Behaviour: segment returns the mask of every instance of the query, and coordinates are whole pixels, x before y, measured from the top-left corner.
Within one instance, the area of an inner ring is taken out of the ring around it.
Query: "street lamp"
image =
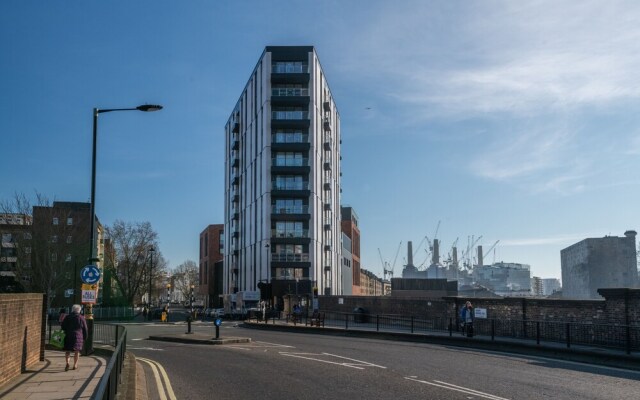
[[[98,114],[117,111],[135,111],[133,110],[148,112],[161,110],[163,107],[159,105],[141,105],[134,108],[103,109],[93,108],[93,135],[92,158],[91,192],[90,213],[90,238],[89,263],[93,263],[99,261],[95,253],[96,248],[95,227],[95,198],[96,176],[96,161]],[[92,310],[92,305],[89,303],[87,319],[93,319]]]
[[[150,321],[152,320],[151,303],[152,280],[153,274],[153,255],[156,249],[152,246],[150,246],[148,250],[150,257],[149,281],[148,303],[148,320]]]
[[[193,310],[194,292],[194,284],[191,284],[190,287],[190,310],[192,316],[193,314]]]
[[[90,215],[90,235],[89,263],[93,264],[99,261],[95,252],[96,248],[95,227],[95,197],[96,175],[96,161],[97,139],[97,135],[98,115],[102,113],[118,111],[133,111],[133,110],[146,112],[162,110],[162,106],[158,105],[141,105],[134,108],[104,109],[93,108],[93,135],[92,158],[91,192]],[[92,306],[91,302],[87,307],[85,315],[87,322],[88,333],[85,348],[85,354],[91,354],[93,351],[93,317]]]
[[[167,311],[170,306],[170,302],[171,288],[171,284],[169,283],[166,284],[167,294]]]

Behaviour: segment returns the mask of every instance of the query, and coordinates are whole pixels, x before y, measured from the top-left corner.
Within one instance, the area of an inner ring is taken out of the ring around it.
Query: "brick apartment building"
[[[341,227],[342,231],[351,241],[351,254],[352,266],[351,270],[353,275],[351,293],[353,295],[357,295],[361,294],[361,278],[360,255],[360,233],[358,225],[358,217],[352,207],[345,206],[341,208]]]
[[[199,272],[199,284],[200,295],[204,296],[204,305],[210,307],[222,307],[222,301],[220,297],[223,293],[223,265],[224,235],[224,224],[214,224],[209,226],[200,233]]]

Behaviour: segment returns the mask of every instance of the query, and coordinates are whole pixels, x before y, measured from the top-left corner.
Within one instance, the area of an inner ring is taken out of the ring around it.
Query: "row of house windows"
[[[73,219],[72,217],[68,217],[66,221],[66,223],[68,226],[73,225]],[[52,220],[53,225],[59,225],[59,218],[57,217],[53,217],[53,222]]]

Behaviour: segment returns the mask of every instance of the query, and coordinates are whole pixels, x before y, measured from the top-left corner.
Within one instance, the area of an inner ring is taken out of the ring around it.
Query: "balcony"
[[[271,234],[273,238],[308,238],[308,229],[297,230],[289,231],[280,231],[275,229],[271,229]]]
[[[324,271],[326,272],[330,272],[331,270],[331,266],[327,265],[324,267]]]
[[[239,139],[236,137],[235,136],[232,140],[232,149],[235,150],[239,150]]]
[[[324,211],[331,211],[332,208],[330,203],[325,203],[323,207]]]
[[[272,88],[272,96],[283,97],[296,97],[309,96],[309,92],[308,88]]]
[[[304,167],[309,166],[309,158],[272,158],[272,167]]]
[[[240,124],[237,122],[236,121],[233,125],[232,130],[233,133],[239,133],[240,129]]]
[[[324,230],[326,231],[331,230],[331,224],[327,223],[325,223],[324,226]]]
[[[304,205],[295,207],[278,207],[274,205],[273,205],[271,210],[272,214],[308,214],[309,212],[309,207],[308,205]]]
[[[308,182],[296,183],[295,182],[287,183],[288,182],[282,183],[272,182],[272,190],[281,190],[285,191],[298,190],[309,190],[309,184]]]
[[[234,229],[233,236],[234,238],[238,238],[240,234],[239,230],[237,228],[235,231]]]
[[[291,254],[283,253],[279,254],[273,253],[271,255],[271,262],[309,262],[309,253]]]
[[[238,177],[237,175],[232,177],[232,184],[235,185],[239,185],[239,175]]]
[[[234,212],[233,215],[233,219],[237,221],[239,221],[239,212]]]
[[[308,120],[308,111],[296,110],[285,110],[283,111],[272,111],[272,120]]]
[[[331,110],[331,103],[327,101],[323,103],[323,110],[326,112],[330,112]]]
[[[323,185],[323,189],[326,191],[330,191],[331,189],[331,183],[324,183]]]
[[[232,167],[238,167],[239,165],[239,158],[233,158],[232,161]]]
[[[323,124],[325,132],[326,131],[331,131],[331,122],[329,118],[325,118]]]
[[[323,168],[325,171],[333,169],[331,167],[331,163],[329,162],[324,162],[323,164]]]
[[[324,150],[328,150],[327,151],[331,150],[333,143],[333,141],[330,135],[330,134],[326,133],[324,137]]]
[[[331,245],[325,245],[324,248],[325,251],[331,251]]]

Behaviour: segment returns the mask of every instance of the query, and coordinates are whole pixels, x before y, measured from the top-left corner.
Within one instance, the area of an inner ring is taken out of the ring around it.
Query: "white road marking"
[[[277,347],[292,348],[296,348],[293,346],[273,343],[258,341],[253,342],[259,344],[264,344],[269,345],[269,347]],[[268,346],[260,346],[262,347],[266,347]]]
[[[144,338],[134,338],[130,340],[134,341],[137,341],[144,340]]]
[[[154,374],[156,381],[158,392],[162,400],[167,400],[167,397],[163,388],[162,381],[163,381],[166,388],[166,393],[170,400],[177,400],[177,399],[171,385],[167,374],[164,368],[156,361],[140,357],[137,357],[137,359],[146,363],[150,366]],[[160,377],[158,371],[159,371],[162,376],[162,380]]]
[[[379,368],[386,369],[386,367],[358,360],[340,356],[327,353],[296,353],[280,352],[281,355],[291,357],[305,359],[325,363],[363,370],[366,367],[375,367]],[[310,356],[326,356],[349,360],[355,362],[349,363],[332,361]]]
[[[455,385],[441,381],[434,380],[434,382],[430,382],[413,378],[414,377],[405,377],[405,379],[425,384],[447,389],[456,391],[471,395],[482,397],[492,400],[508,400],[508,399],[486,393],[482,392],[472,389],[460,386]]]
[[[163,351],[165,350],[160,348],[144,347],[136,347],[128,346],[127,349],[136,350],[140,350],[157,351]]]

